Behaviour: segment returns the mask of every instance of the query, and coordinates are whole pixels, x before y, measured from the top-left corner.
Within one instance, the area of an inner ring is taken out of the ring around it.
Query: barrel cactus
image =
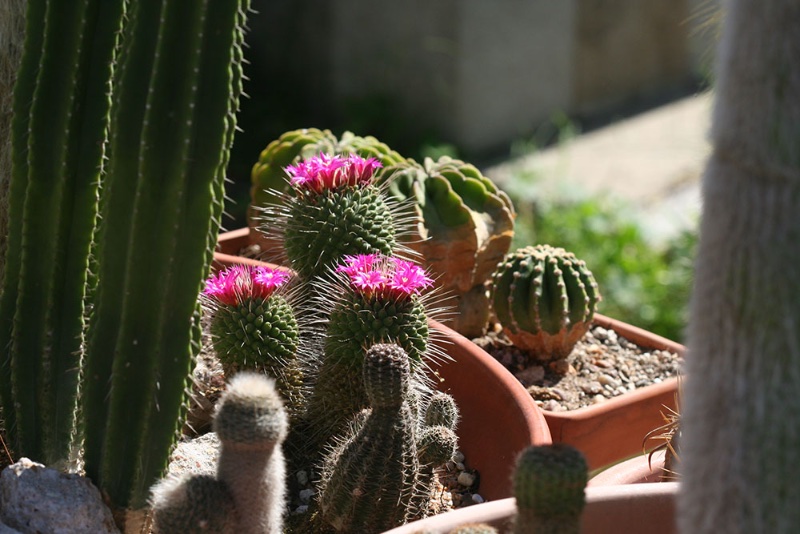
[[[207,280],[201,299],[210,317],[210,332],[214,349],[222,364],[227,378],[244,369],[266,373],[276,380],[278,389],[294,414],[300,409],[302,395],[303,377],[297,353],[300,342],[300,328],[285,290],[290,277],[289,272],[262,266],[237,265],[218,273]]]
[[[493,309],[506,334],[518,347],[530,351],[535,358],[544,362],[566,358],[577,342],[589,329],[597,304],[601,298],[594,277],[583,262],[567,251],[547,245],[537,245],[519,249],[506,255],[498,265],[492,277],[491,298]]]
[[[585,504],[585,489],[588,478],[588,464],[580,451],[566,444],[556,444],[543,446],[531,446],[524,450],[518,458],[513,478],[514,494],[517,505],[517,514],[514,524],[514,534],[536,533],[541,534],[577,534],[580,530],[580,517]]]
[[[417,233],[408,244],[424,258],[426,267],[434,274],[445,293],[453,296],[449,304],[456,309],[451,327],[469,337],[480,335],[488,320],[489,304],[485,285],[496,265],[508,251],[513,237],[515,212],[511,200],[473,165],[444,156],[435,162],[429,158],[421,165],[409,160],[385,170],[382,176],[389,180],[389,191],[392,197],[406,204],[413,213]]]

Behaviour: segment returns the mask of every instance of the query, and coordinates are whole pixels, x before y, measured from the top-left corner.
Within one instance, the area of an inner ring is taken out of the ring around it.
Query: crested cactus
[[[489,305],[485,285],[496,265],[508,251],[513,235],[515,213],[511,200],[473,165],[444,156],[437,161],[426,159],[421,166],[411,159],[386,170],[383,175],[388,178],[390,194],[399,201],[409,201],[418,233],[408,245],[423,257],[427,268],[436,275],[437,283],[445,292],[453,295],[452,304],[456,311],[453,328],[468,337],[479,336],[488,321]]]
[[[418,375],[428,356],[428,340],[429,332],[423,296],[419,294],[433,283],[419,266],[405,260],[373,254],[347,257],[337,270],[337,277],[323,292],[320,304],[330,301],[323,357],[319,371],[319,377],[309,401],[309,421],[320,444],[328,440],[357,412],[367,406],[367,395],[362,379],[364,350],[378,343],[397,343],[408,355],[414,374]]]
[[[264,372],[276,380],[278,389],[293,413],[299,411],[302,398],[303,376],[297,355],[300,338],[300,330],[292,308],[283,291],[290,277],[288,272],[261,266],[256,267],[240,265],[229,268],[213,276],[207,280],[201,299],[210,314],[210,332],[214,349],[222,364],[226,376],[230,378],[240,370],[252,370]]]
[[[273,224],[278,231],[289,263],[303,282],[324,274],[348,255],[376,253],[391,254],[397,249],[394,216],[381,191],[373,182],[374,173],[381,165],[376,159],[365,159],[353,154],[346,157],[321,154],[287,167],[291,180],[292,194],[287,195],[283,203],[275,208]]]
[[[289,176],[285,169],[303,160],[323,153],[328,155],[341,154],[347,155],[356,154],[364,158],[374,158],[385,167],[401,162],[404,158],[373,137],[361,137],[346,131],[339,140],[328,130],[309,128],[285,132],[277,139],[269,143],[261,153],[258,161],[252,169],[251,203],[248,215],[249,226],[255,230],[261,225],[259,209],[276,203],[279,199],[279,193],[287,191]]]
[[[153,486],[151,503],[154,511],[154,528],[156,533],[196,532],[203,531],[235,534],[279,534],[282,530],[286,488],[284,479],[286,470],[281,445],[288,431],[288,418],[272,379],[244,371],[232,378],[218,405],[214,420],[214,429],[220,439],[220,451],[216,478],[208,475],[193,475],[180,478],[168,478]]]
[[[411,376],[409,359],[404,350],[395,344],[375,344],[364,355],[363,380],[371,409],[362,423],[352,426],[356,431],[346,437],[325,457],[320,488],[320,509],[323,520],[337,531],[373,533],[387,530],[405,522],[416,514],[413,504],[418,485],[419,468],[415,438],[416,417],[407,400]]]
[[[0,392],[7,431],[15,452],[46,463],[54,463],[67,458],[73,433],[84,314],[84,301],[91,242],[98,210],[97,198],[110,110],[109,90],[118,34],[122,24],[123,0],[86,0],[82,1],[28,0],[24,48],[14,88],[11,127],[11,151],[12,171],[8,195],[8,224],[4,273],[0,301],[0,344],[3,364],[0,368]],[[4,22],[12,23],[14,5],[7,6]],[[4,54],[13,52],[10,42]]]
[[[116,506],[136,509],[145,506],[149,488],[166,468],[169,451],[177,436],[180,417],[185,408],[187,383],[198,336],[197,296],[209,271],[211,238],[219,229],[225,166],[235,123],[240,84],[242,30],[249,0],[178,2],[144,0],[126,3],[128,9],[113,89],[114,105],[109,138],[110,158],[106,167],[95,246],[96,286],[91,297],[91,314],[87,328],[80,416],[86,473]]]
[[[588,465],[581,452],[566,444],[527,447],[518,458],[513,477],[514,494],[517,506],[517,515],[514,522],[514,534],[577,534],[580,530],[580,518],[585,502],[585,489],[588,478]]]
[[[567,357],[576,343],[588,331],[600,296],[594,277],[583,262],[567,251],[547,245],[524,247],[506,255],[492,276],[491,297],[493,309],[506,334],[520,348],[531,351],[534,357],[544,362]]]

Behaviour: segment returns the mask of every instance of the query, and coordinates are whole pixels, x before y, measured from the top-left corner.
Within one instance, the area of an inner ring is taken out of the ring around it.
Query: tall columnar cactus
[[[469,337],[480,335],[488,320],[489,304],[485,285],[497,264],[508,251],[513,237],[515,212],[509,197],[500,190],[473,165],[444,156],[437,161],[426,159],[421,166],[411,159],[384,170],[383,176],[389,181],[389,193],[399,201],[405,201],[412,211],[417,232],[407,244],[424,258],[425,266],[433,273],[444,292],[452,295],[452,305],[457,311],[453,319],[453,328]]]
[[[404,158],[374,137],[369,136],[365,137],[357,136],[350,132],[344,132],[339,140],[328,130],[309,128],[285,132],[278,139],[271,141],[261,153],[258,161],[252,169],[251,203],[248,215],[250,228],[257,230],[262,223],[259,210],[280,200],[279,193],[287,191],[289,176],[284,169],[303,160],[323,153],[328,155],[341,154],[347,155],[356,154],[364,158],[374,158],[385,167],[402,162]],[[270,221],[262,221],[268,225]]]
[[[117,506],[144,507],[149,487],[165,469],[170,447],[176,438],[194,347],[197,296],[208,273],[210,236],[218,231],[224,166],[232,137],[240,82],[241,34],[248,0],[177,2],[162,0],[131,1],[113,90],[115,102],[110,138],[110,156],[103,192],[96,247],[97,279],[87,336],[81,409],[86,472]]]
[[[8,201],[8,238],[0,310],[0,344],[3,364],[0,370],[0,391],[7,430],[15,452],[50,464],[67,458],[73,428],[83,327],[84,301],[90,246],[98,208],[97,197],[110,109],[109,90],[116,44],[123,17],[123,0],[29,0],[27,8],[24,50],[14,91],[12,134],[12,171]]]
[[[514,534],[576,534],[580,532],[580,520],[585,501],[585,489],[588,478],[588,465],[581,452],[566,444],[555,444],[544,446],[532,446],[523,451],[518,458],[513,477],[514,494],[517,506],[517,513],[514,523]]]
[[[415,515],[414,498],[418,485],[419,468],[415,438],[417,419],[407,400],[411,374],[408,356],[400,346],[389,344],[375,344],[364,355],[363,378],[371,410],[362,423],[354,426],[355,432],[345,436],[324,460],[320,489],[320,509],[323,520],[338,531],[371,533],[387,530],[405,522]]]
[[[348,256],[338,270],[336,282],[323,291],[320,304],[324,306],[324,301],[331,301],[324,347],[324,353],[316,384],[309,400],[309,419],[319,443],[323,444],[357,412],[367,406],[367,396],[362,379],[364,350],[377,343],[397,343],[408,355],[415,375],[420,374],[428,355],[428,342],[429,332],[425,308],[421,292],[433,283],[420,267],[408,261],[377,255]]]
[[[157,533],[199,532],[203,531],[235,534],[280,534],[282,530],[285,501],[285,466],[281,445],[288,431],[288,418],[273,380],[246,371],[233,378],[218,405],[213,424],[221,444],[216,478],[208,475],[193,475],[183,478],[164,479],[152,488],[155,529]]]
[[[264,372],[276,380],[278,389],[293,413],[299,412],[302,401],[303,375],[297,355],[300,339],[300,330],[291,305],[287,299],[284,289],[291,276],[288,272],[261,266],[246,266],[242,265],[229,268],[209,278],[202,294],[202,301],[210,315],[210,332],[214,349],[222,364],[227,378],[244,369]]]
[[[531,351],[535,358],[545,362],[567,357],[575,345],[587,331],[590,326],[600,295],[594,277],[583,262],[567,251],[547,245],[538,245],[522,248],[505,256],[492,275],[491,298],[493,309],[506,334],[518,347]]]
[[[286,169],[291,177],[291,194],[286,195],[282,204],[275,206],[270,225],[279,232],[288,262],[304,282],[324,274],[348,255],[376,253],[392,254],[397,247],[394,216],[381,191],[372,181],[380,162],[355,155],[346,157],[321,154],[302,161]]]

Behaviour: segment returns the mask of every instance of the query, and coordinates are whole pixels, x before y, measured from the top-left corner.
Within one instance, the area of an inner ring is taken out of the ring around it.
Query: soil
[[[487,335],[473,340],[516,376],[543,410],[554,411],[572,410],[603,402],[611,398],[642,387],[661,382],[679,374],[683,360],[676,354],[668,351],[644,349],[613,331],[596,325],[592,327],[565,360],[543,365],[531,358],[528,353],[518,348],[502,333],[500,325],[496,325]]]

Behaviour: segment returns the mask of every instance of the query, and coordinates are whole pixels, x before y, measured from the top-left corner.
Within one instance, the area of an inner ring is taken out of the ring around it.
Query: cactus
[[[268,533],[280,533],[282,529],[282,516],[285,506],[285,477],[286,469],[281,445],[288,431],[288,417],[272,380],[261,376],[248,373],[240,373],[231,380],[228,389],[220,401],[214,421],[214,429],[218,435],[221,443],[217,477],[226,485],[233,497],[239,518],[239,531],[245,534]]]
[[[303,375],[297,355],[300,338],[298,324],[289,301],[281,292],[286,285],[290,276],[288,272],[261,266],[257,267],[240,265],[232,267],[209,278],[201,298],[210,315],[210,332],[214,349],[222,364],[226,377],[231,377],[240,370],[254,370],[264,372],[276,380],[279,391],[288,404],[292,413],[298,413],[302,400]]]
[[[364,355],[363,380],[369,400],[371,411],[360,425],[355,425],[356,432],[344,437],[324,460],[320,491],[320,507],[322,519],[338,531],[371,533],[387,530],[405,522],[415,514],[412,504],[418,482],[419,469],[415,439],[416,417],[407,400],[411,374],[408,356],[400,346],[388,344],[375,344]]]
[[[374,253],[392,254],[397,247],[394,216],[379,188],[373,184],[374,174],[381,164],[373,159],[364,159],[356,155],[346,157],[322,155],[304,160],[286,169],[291,176],[292,194],[285,196],[283,203],[271,210],[270,229],[278,233],[290,265],[298,274],[300,279],[307,282],[325,273],[339,263],[344,256]]]
[[[428,339],[429,333],[425,308],[420,292],[431,285],[432,281],[421,268],[407,261],[375,255],[347,256],[338,269],[336,281],[323,291],[320,303],[331,302],[322,362],[319,371],[319,377],[309,401],[309,418],[318,442],[323,444],[357,412],[367,406],[367,396],[362,379],[364,350],[377,343],[398,343],[408,355],[415,376],[419,375],[428,351]]]
[[[123,0],[46,1],[30,0],[27,7],[24,49],[13,94],[12,143],[12,172],[8,195],[8,235],[0,311],[0,345],[3,351],[0,390],[7,432],[17,453],[51,464],[67,458],[73,431],[82,337],[85,293],[91,240],[98,208],[97,198],[110,106],[108,95],[117,36],[122,23]]]
[[[513,476],[514,495],[516,499],[517,513],[514,524],[514,534],[577,534],[580,530],[580,518],[585,502],[585,489],[588,479],[588,465],[582,453],[576,449],[566,444],[555,444],[543,446],[531,446],[524,450],[518,458]]]
[[[155,534],[166,534],[182,532],[199,532],[203,531],[224,534],[238,534],[238,519],[233,499],[227,487],[211,475],[194,475],[183,478],[178,477],[165,479],[152,488],[153,528]]]
[[[220,451],[216,478],[208,475],[192,475],[181,478],[168,478],[153,486],[151,503],[154,511],[154,525],[156,533],[195,532],[199,531],[252,534],[278,534],[282,531],[284,507],[286,503],[285,466],[281,445],[288,431],[288,418],[273,380],[253,373],[242,372],[230,380],[228,388],[219,401],[214,421],[214,429],[220,439]]]
[[[81,414],[86,472],[116,506],[137,508],[145,505],[148,487],[163,473],[184,405],[192,354],[197,348],[197,296],[208,272],[210,236],[218,231],[224,169],[233,131],[240,84],[241,36],[248,0],[181,2],[146,0],[129,3],[114,91],[115,104],[96,246],[97,282],[87,334]]]
[[[285,171],[286,167],[296,164],[300,161],[323,153],[328,155],[341,154],[356,154],[364,158],[374,158],[385,167],[401,162],[404,158],[376,139],[370,136],[364,137],[357,136],[350,132],[344,132],[339,141],[330,131],[312,128],[289,131],[283,134],[277,139],[269,143],[261,153],[258,161],[254,166],[252,172],[251,203],[248,214],[249,227],[256,229],[261,225],[260,209],[280,201],[280,193],[288,190],[289,175]]]
[[[481,334],[488,320],[489,306],[485,285],[497,264],[508,251],[513,235],[515,213],[509,197],[499,189],[474,166],[448,157],[443,157],[435,162],[428,158],[422,166],[411,160],[386,169],[383,174],[389,182],[389,193],[398,200],[407,202],[413,211],[418,233],[407,244],[424,258],[426,267],[434,274],[442,291],[453,295],[451,304],[457,312],[454,316],[452,327],[464,335],[474,337]]]
[[[459,410],[454,398],[449,394],[441,392],[435,392],[430,398],[424,414],[424,424],[428,426],[440,425],[455,430],[460,416]]]
[[[601,298],[594,277],[583,262],[567,251],[547,245],[539,245],[520,249],[506,255],[492,276],[491,297],[493,309],[506,334],[520,348],[531,351],[533,356],[543,362],[565,358],[589,328],[597,305]]]

